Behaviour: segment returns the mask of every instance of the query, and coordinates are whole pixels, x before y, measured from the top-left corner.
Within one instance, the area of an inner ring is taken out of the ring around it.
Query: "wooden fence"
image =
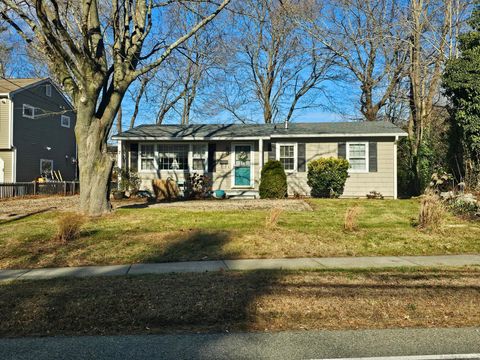
[[[6,183],[0,183],[0,199],[33,195],[62,195],[66,196],[78,194],[80,189],[79,182],[71,181],[56,181],[52,182],[28,182]]]

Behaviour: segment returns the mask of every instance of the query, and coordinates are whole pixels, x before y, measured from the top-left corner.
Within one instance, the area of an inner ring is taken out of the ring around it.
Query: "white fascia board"
[[[195,137],[191,136],[187,137],[166,137],[144,136],[133,137],[121,136],[113,136],[111,140],[121,140],[144,141],[154,140],[155,141],[196,141],[203,140],[207,141],[224,140],[233,140],[237,141],[248,140],[261,140],[259,139],[267,140],[275,138],[327,138],[350,137],[406,137],[407,133],[369,133],[359,134],[343,133],[341,134],[284,134],[286,135],[278,134],[274,134],[270,136],[256,137],[248,136],[250,137]]]
[[[279,134],[275,134],[271,135],[271,138],[322,138],[353,137],[397,137],[395,136],[404,137],[408,135],[405,133],[364,133],[360,134],[344,133],[338,133],[336,134],[331,133],[327,134],[284,134],[286,135]]]
[[[130,137],[118,136],[114,136],[110,139],[114,140],[143,141],[147,141],[151,140],[156,141],[201,141],[199,140],[205,141],[228,140],[236,141],[251,140],[269,139],[269,137],[190,137],[151,137],[147,136],[143,137]]]

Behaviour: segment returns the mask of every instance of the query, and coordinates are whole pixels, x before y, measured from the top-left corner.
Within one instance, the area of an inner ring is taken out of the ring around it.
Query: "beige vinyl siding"
[[[394,142],[377,142],[377,156],[378,172],[361,173],[351,173],[346,182],[343,197],[364,197],[371,191],[375,191],[379,192],[386,197],[394,197]]]
[[[386,197],[394,197],[394,139],[384,138],[333,138],[320,141],[309,139],[294,139],[298,143],[305,143],[306,163],[313,160],[323,157],[338,157],[338,142],[366,142],[373,141],[377,142],[377,161],[378,167],[377,172],[361,173],[350,173],[345,185],[343,197],[365,197],[371,191],[377,191]],[[307,183],[307,172],[287,173],[288,192],[290,196],[297,194],[305,196],[310,196],[310,188]],[[294,142],[290,139],[275,140],[276,143],[289,142]],[[268,160],[268,152],[265,152],[265,159]]]
[[[9,99],[3,98],[5,99],[0,99],[0,149],[11,149],[11,143],[10,112],[10,103],[11,103]]]
[[[275,144],[286,143],[305,143],[305,154],[307,162],[323,157],[338,157],[338,142],[366,142],[373,141],[377,142],[377,172],[361,173],[350,173],[346,183],[343,197],[364,197],[371,191],[378,191],[386,197],[394,197],[394,138],[352,138],[347,140],[343,138],[322,139],[322,143],[315,139],[286,139],[275,139]],[[232,187],[234,174],[232,169],[233,163],[232,149],[234,144],[251,144],[253,148],[253,170],[254,185],[251,190],[258,190],[260,177],[259,156],[258,150],[259,146],[258,141],[216,141],[216,173],[206,173],[212,177],[213,190],[236,190]],[[287,172],[288,192],[291,196],[296,194],[310,196],[310,188],[307,183],[307,171],[303,172]],[[159,178],[165,179],[170,177],[180,182],[184,181],[186,172],[182,171],[155,171],[145,172],[139,171],[142,182],[142,188],[151,190],[152,179]],[[266,142],[264,142],[264,162],[268,161],[269,155]]]
[[[231,165],[231,147],[232,143],[229,141],[223,141],[221,142],[216,142],[216,172],[212,174],[213,190],[231,190],[231,178],[232,174]]]
[[[13,182],[13,175],[14,169],[13,171],[14,165],[14,151],[0,151],[0,158],[3,160],[4,164],[4,182]]]

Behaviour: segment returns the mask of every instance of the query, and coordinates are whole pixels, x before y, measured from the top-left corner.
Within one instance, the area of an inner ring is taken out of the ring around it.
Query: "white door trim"
[[[231,146],[231,189],[249,189],[254,188],[254,143],[232,143]],[[235,156],[236,150],[234,149],[238,146],[250,146],[250,186],[241,186],[235,185]]]

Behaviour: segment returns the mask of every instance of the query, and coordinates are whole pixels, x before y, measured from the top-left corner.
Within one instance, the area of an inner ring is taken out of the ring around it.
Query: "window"
[[[296,161],[297,157],[296,154],[297,150],[295,144],[278,144],[277,157],[283,166],[286,172],[287,171],[295,171],[296,169]]]
[[[27,104],[23,104],[23,117],[29,118],[33,119],[35,116],[35,108],[32,106]]]
[[[50,84],[47,84],[45,89],[46,93],[46,96],[51,97],[52,95],[52,88]]]
[[[347,143],[347,159],[350,164],[350,172],[368,172],[368,148],[367,143]]]
[[[205,171],[206,169],[207,149],[207,145],[205,144],[195,144],[193,145],[192,146],[192,170],[197,171]]]
[[[158,149],[158,168],[161,170],[188,170],[189,144],[159,144]]]
[[[141,170],[154,170],[155,168],[154,164],[155,154],[155,146],[152,144],[142,144],[140,148],[140,154]]]
[[[63,115],[61,115],[61,126],[63,127],[70,128],[70,117]]]
[[[53,170],[53,160],[45,159],[41,159],[40,162],[40,174],[43,175],[51,174]]]

